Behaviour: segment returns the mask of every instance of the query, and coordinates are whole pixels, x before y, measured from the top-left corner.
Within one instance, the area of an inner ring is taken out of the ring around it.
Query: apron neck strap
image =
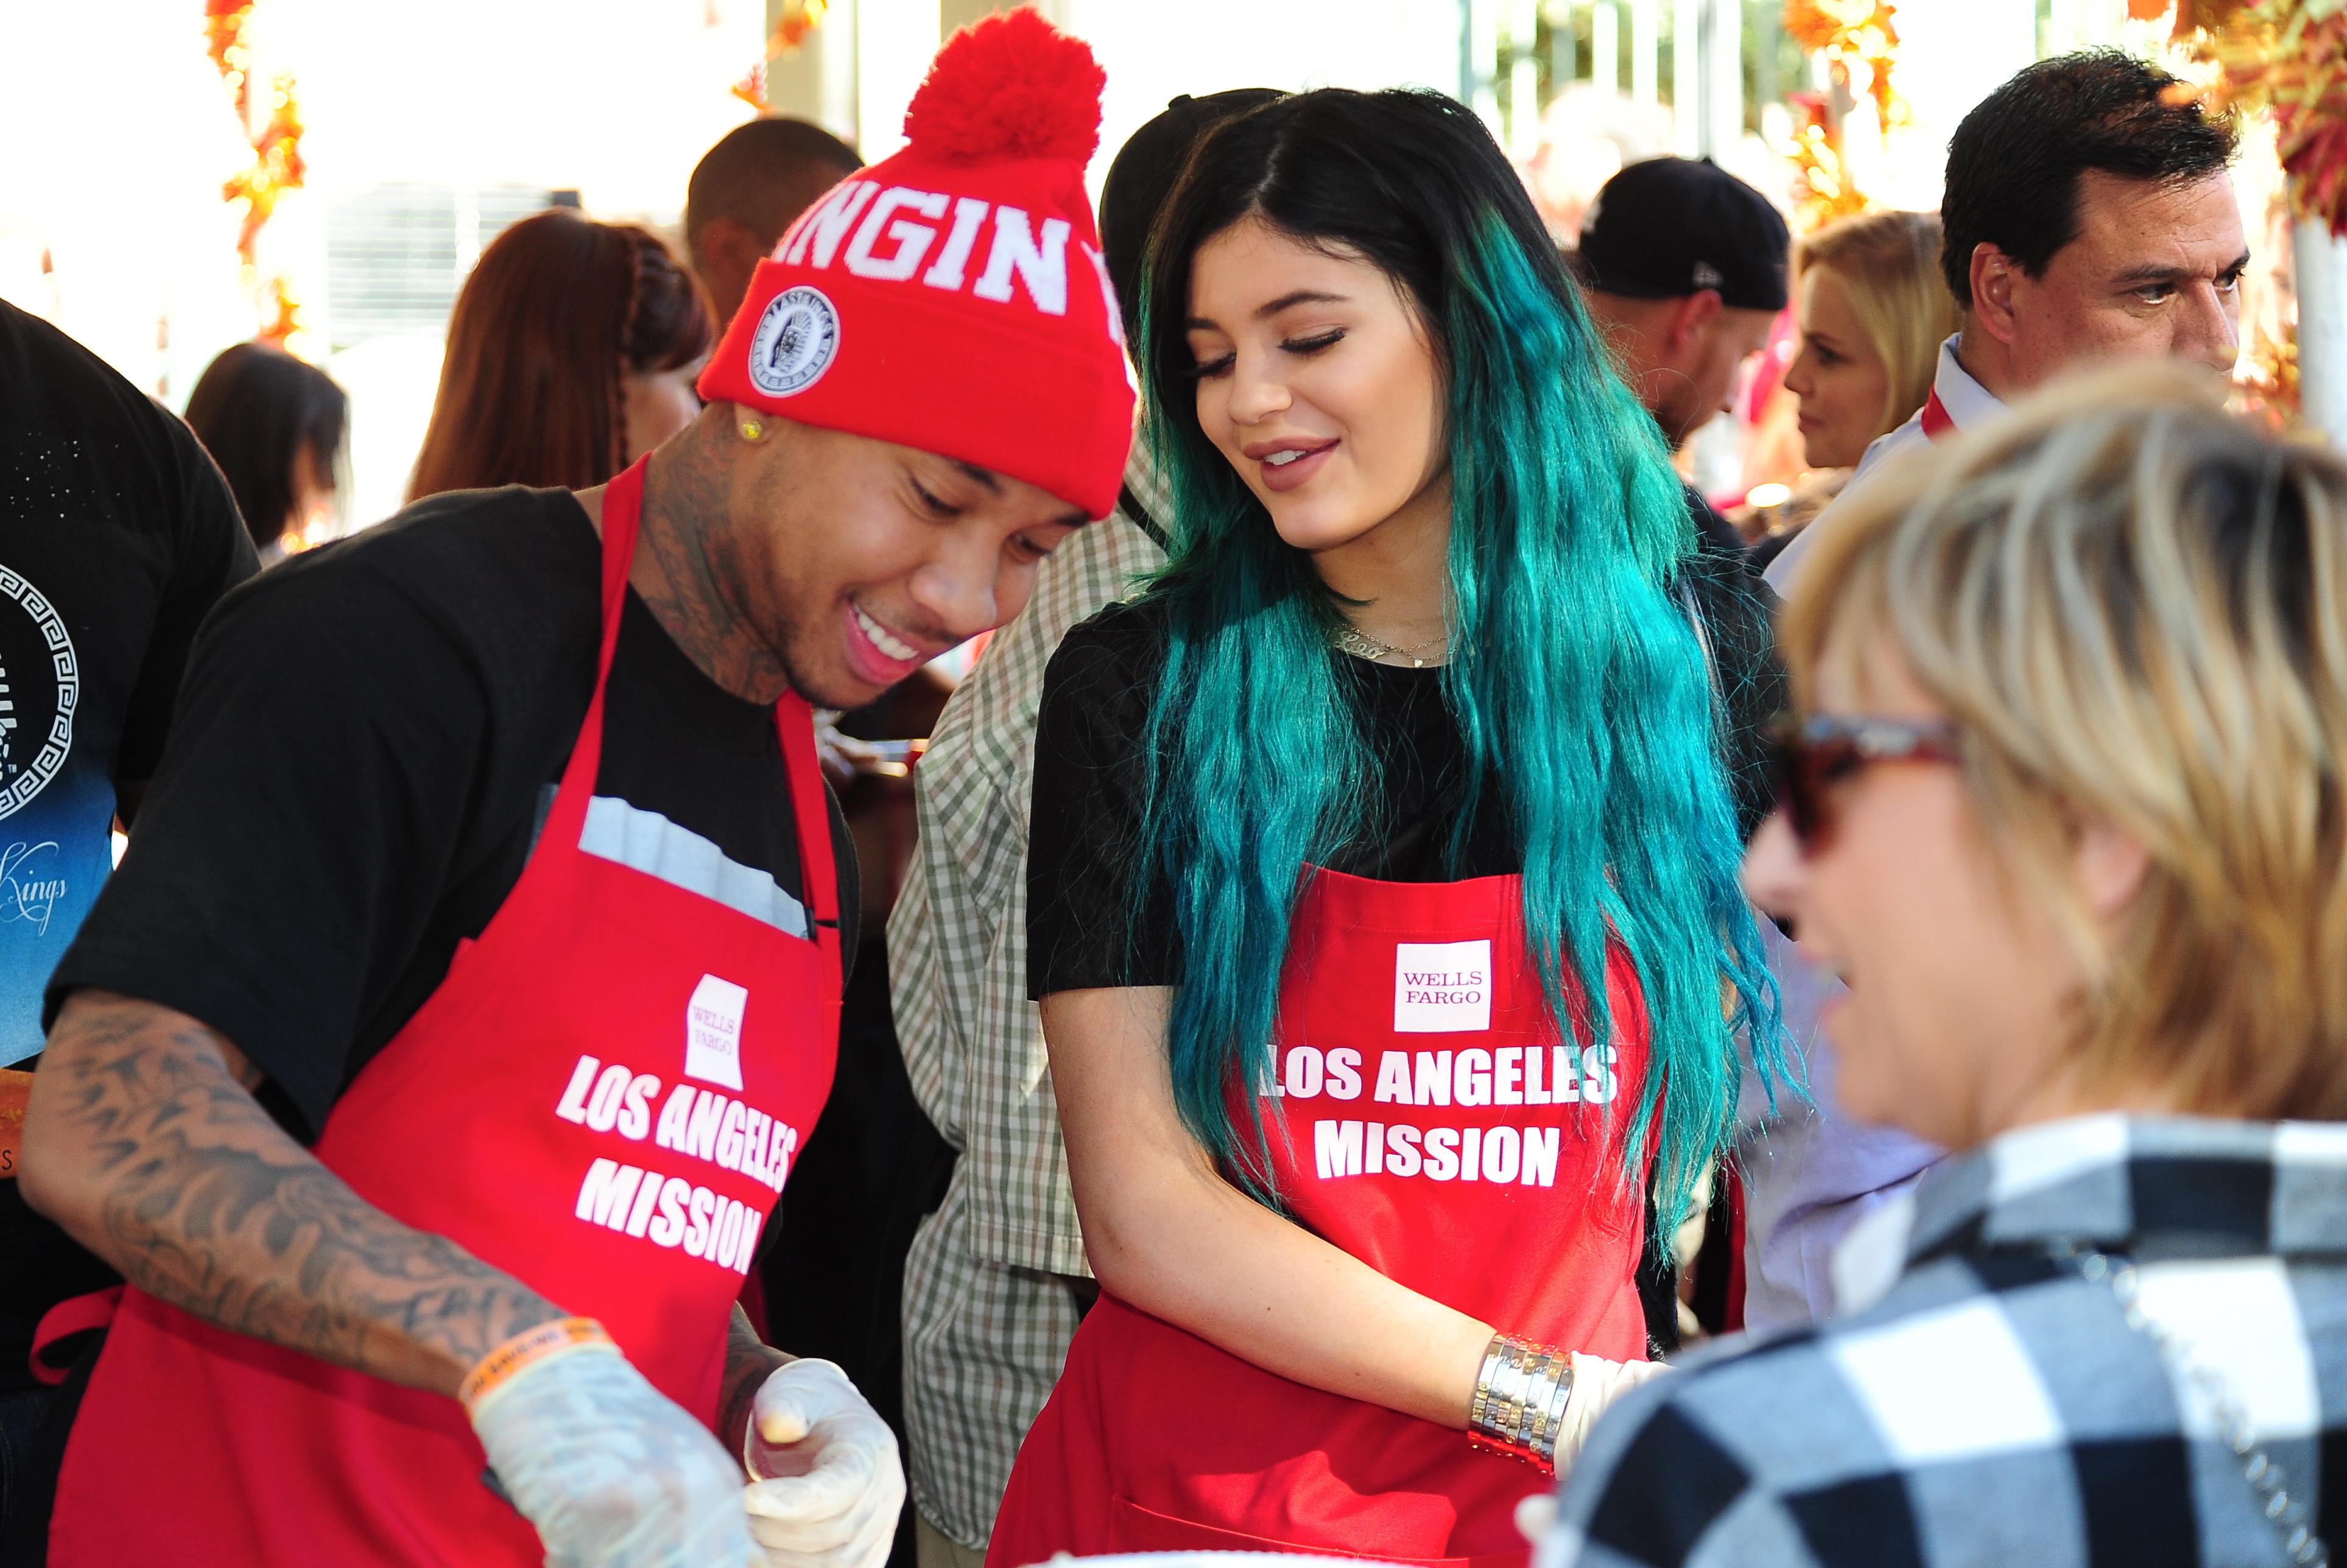
[[[775,703],[775,715],[791,795],[804,883],[815,940],[822,953],[833,998],[838,997],[843,978],[837,880],[826,789],[815,744],[813,711],[804,697],[791,691]]]
[[[639,537],[645,479],[649,460],[647,454],[607,484],[602,508],[601,631],[597,685],[599,694],[613,662],[636,541]]]

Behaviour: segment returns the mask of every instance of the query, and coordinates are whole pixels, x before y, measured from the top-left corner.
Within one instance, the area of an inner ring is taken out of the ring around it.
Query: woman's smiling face
[[[1441,374],[1429,333],[1415,305],[1390,277],[1358,254],[1313,247],[1250,215],[1202,244],[1192,267],[1186,335],[1196,370],[1196,411],[1202,430],[1266,507],[1284,541],[1314,554],[1350,543],[1407,509],[1449,518],[1448,467]]]

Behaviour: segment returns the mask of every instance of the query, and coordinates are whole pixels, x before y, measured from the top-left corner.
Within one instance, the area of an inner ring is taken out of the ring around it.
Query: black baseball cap
[[[1758,190],[1706,159],[1664,157],[1632,163],[1608,180],[1586,212],[1576,257],[1582,282],[1593,290],[1637,298],[1672,298],[1716,289],[1727,307],[1775,311],[1786,307],[1790,235],[1784,219]]]

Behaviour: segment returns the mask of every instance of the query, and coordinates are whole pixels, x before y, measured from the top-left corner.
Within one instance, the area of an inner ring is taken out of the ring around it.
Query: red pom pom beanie
[[[907,149],[839,183],[794,223],[756,272],[743,302],[698,382],[702,394],[807,424],[919,448],[1030,482],[1093,518],[1112,510],[1133,433],[1134,392],[1082,171],[1097,143],[1103,74],[1088,47],[1023,7],[978,22],[946,43],[906,115]]]

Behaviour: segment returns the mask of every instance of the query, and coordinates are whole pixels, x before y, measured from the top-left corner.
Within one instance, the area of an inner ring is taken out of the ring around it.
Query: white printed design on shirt
[[[1397,943],[1396,952],[1394,1032],[1401,1033],[1481,1032],[1491,1028],[1491,942],[1483,939],[1443,944]]]
[[[727,1095],[679,1081],[654,1112],[662,1086],[659,1077],[582,1054],[554,1112],[558,1118],[636,1143],[647,1140],[688,1160],[702,1160],[749,1177],[780,1193],[801,1136],[797,1129]],[[745,1274],[768,1213],[723,1195],[702,1184],[615,1158],[596,1158],[585,1174],[574,1217]]]
[[[741,1036],[748,993],[746,988],[705,973],[693,991],[686,1009],[687,1045],[684,1072],[689,1076],[739,1091],[743,1089],[740,1057]]]
[[[64,618],[33,583],[7,567],[0,567],[0,819],[13,815],[43,791],[61,772],[70,751],[80,686],[77,655]]]

